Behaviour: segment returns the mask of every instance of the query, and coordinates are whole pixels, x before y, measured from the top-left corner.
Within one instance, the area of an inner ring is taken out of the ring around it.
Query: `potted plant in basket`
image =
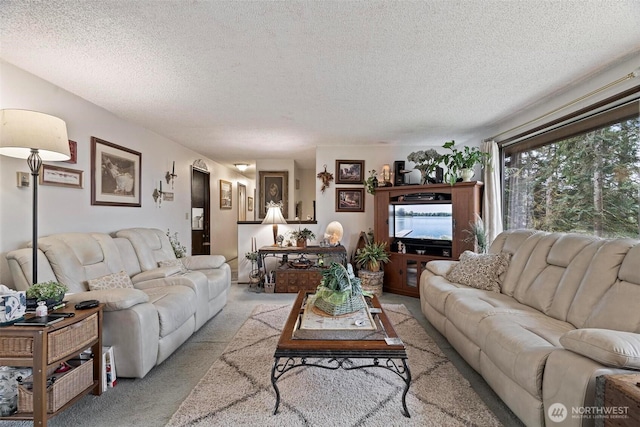
[[[381,265],[390,261],[389,254],[386,248],[387,242],[369,242],[364,247],[357,250],[355,258],[356,264],[359,268],[358,273],[363,289],[379,296],[382,294],[382,289],[384,274],[384,269],[381,268]]]
[[[355,312],[367,306],[361,295],[368,295],[361,287],[360,279],[355,277],[351,263],[346,266],[332,261],[331,266],[322,272],[322,278],[315,295],[313,304],[325,313],[335,316]]]
[[[454,147],[455,143],[453,140],[445,143],[442,147],[448,149],[452,152],[442,155],[442,161],[448,168],[446,180],[453,186],[459,177],[464,181],[470,181],[474,174],[474,168],[477,163],[484,167],[487,165],[490,159],[490,154],[482,151],[477,147],[471,147],[465,146],[463,150],[461,151]]]
[[[308,240],[315,239],[315,235],[312,231],[307,228],[299,229],[297,230],[290,231],[291,238],[296,241],[296,246],[306,248]]]
[[[37,305],[37,301],[45,301],[48,306],[53,306],[62,301],[65,294],[68,290],[67,286],[58,282],[52,281],[38,283],[29,287],[26,292],[27,302],[27,309],[34,309]]]

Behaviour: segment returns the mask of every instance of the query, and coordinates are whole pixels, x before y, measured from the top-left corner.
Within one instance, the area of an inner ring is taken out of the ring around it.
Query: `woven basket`
[[[48,334],[48,364],[56,360],[81,351],[88,347],[98,336],[98,315],[94,314],[79,322],[52,332]]]
[[[320,297],[316,297],[314,301],[314,305],[324,312],[333,316],[336,316],[345,314],[352,313],[366,307],[366,304],[362,296],[363,295],[352,295],[343,303],[339,305],[334,304],[326,301]]]
[[[361,286],[363,290],[371,293],[379,297],[383,294],[383,287],[384,271],[373,272],[366,270],[358,270],[358,276],[361,281]]]
[[[85,389],[93,384],[93,360],[91,359],[83,363],[79,366],[64,373],[56,375],[57,379],[52,385],[47,388],[47,413],[53,413],[59,409]],[[22,385],[18,385],[18,412],[33,412],[33,391],[28,389]],[[33,380],[33,377],[28,377],[26,381]]]

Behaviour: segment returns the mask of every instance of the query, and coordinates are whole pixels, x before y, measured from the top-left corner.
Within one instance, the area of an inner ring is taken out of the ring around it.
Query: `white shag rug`
[[[383,304],[384,308],[407,349],[412,379],[406,403],[412,418],[403,417],[401,398],[405,383],[398,375],[381,368],[368,368],[351,371],[307,367],[297,368],[283,375],[277,382],[281,397],[278,414],[274,415],[275,393],[271,384],[271,373],[275,348],[291,306],[261,305],[256,308],[234,337],[222,355],[213,365],[169,421],[168,426],[385,426],[498,426],[500,423],[462,376],[403,305]]]

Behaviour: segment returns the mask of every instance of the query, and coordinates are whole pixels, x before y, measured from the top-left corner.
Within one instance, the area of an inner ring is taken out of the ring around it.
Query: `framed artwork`
[[[232,209],[232,183],[228,181],[220,179],[219,181],[220,191],[220,209]]]
[[[39,183],[42,185],[48,185],[83,189],[83,171],[67,168],[49,165],[43,163],[39,177]]]
[[[106,141],[95,137],[91,137],[91,174],[92,178],[91,205],[141,207],[141,153]]]
[[[71,157],[69,160],[65,161],[66,163],[75,164],[77,163],[77,142],[75,141],[69,140],[70,155]]]
[[[248,198],[247,196],[247,207],[248,211],[253,211],[254,207],[254,198],[249,196]]]
[[[364,188],[336,188],[336,205],[335,212],[364,212],[364,207],[365,199]]]
[[[336,160],[336,172],[337,176],[336,180],[336,184],[364,184],[364,160]]]
[[[288,171],[259,171],[259,183],[260,187],[259,194],[259,218],[264,218],[266,214],[266,207],[268,202],[278,203],[282,203],[282,212],[285,219],[288,217]]]

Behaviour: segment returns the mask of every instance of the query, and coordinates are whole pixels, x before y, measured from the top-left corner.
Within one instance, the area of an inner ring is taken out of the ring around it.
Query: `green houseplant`
[[[378,186],[378,180],[376,175],[377,173],[375,169],[369,171],[369,177],[365,180],[365,184],[366,190],[368,193],[374,195]]]
[[[434,149],[429,149],[427,150],[422,150],[410,153],[407,157],[407,160],[415,163],[414,169],[420,170],[422,178],[422,184],[428,184],[430,179],[430,175],[438,168],[443,159],[441,155]],[[435,180],[431,181],[435,183]]]
[[[389,253],[386,248],[386,242],[369,242],[364,247],[357,250],[355,259],[358,267],[374,272],[380,271],[380,264],[390,262]]]
[[[366,305],[361,295],[368,295],[368,292],[364,292],[359,278],[355,277],[351,263],[346,266],[339,263],[332,262],[330,266],[322,272],[322,278],[315,294],[314,305],[323,311],[333,316],[354,312],[366,307]]]
[[[364,290],[379,296],[382,294],[383,281],[384,277],[384,271],[381,267],[381,264],[390,262],[389,253],[386,248],[386,242],[375,242],[371,241],[361,248],[357,250],[355,258],[356,264],[359,268],[358,275],[361,281],[361,285]]]
[[[45,301],[48,306],[52,306],[62,301],[65,294],[68,290],[67,286],[58,282],[52,281],[43,282],[35,284],[29,287],[26,292],[27,302],[27,308],[32,309],[36,307],[38,301]]]
[[[442,154],[442,162],[447,166],[448,170],[446,175],[446,179],[452,186],[460,176],[465,181],[469,181],[473,176],[473,170],[476,165],[486,166],[490,159],[490,154],[482,151],[477,147],[471,147],[465,146],[463,150],[458,150],[455,146],[455,141],[451,140],[444,144],[442,148],[449,149],[452,153]]]
[[[292,239],[296,241],[298,247],[307,247],[307,240],[315,239],[315,235],[312,231],[307,228],[299,229],[290,231],[290,235]]]

